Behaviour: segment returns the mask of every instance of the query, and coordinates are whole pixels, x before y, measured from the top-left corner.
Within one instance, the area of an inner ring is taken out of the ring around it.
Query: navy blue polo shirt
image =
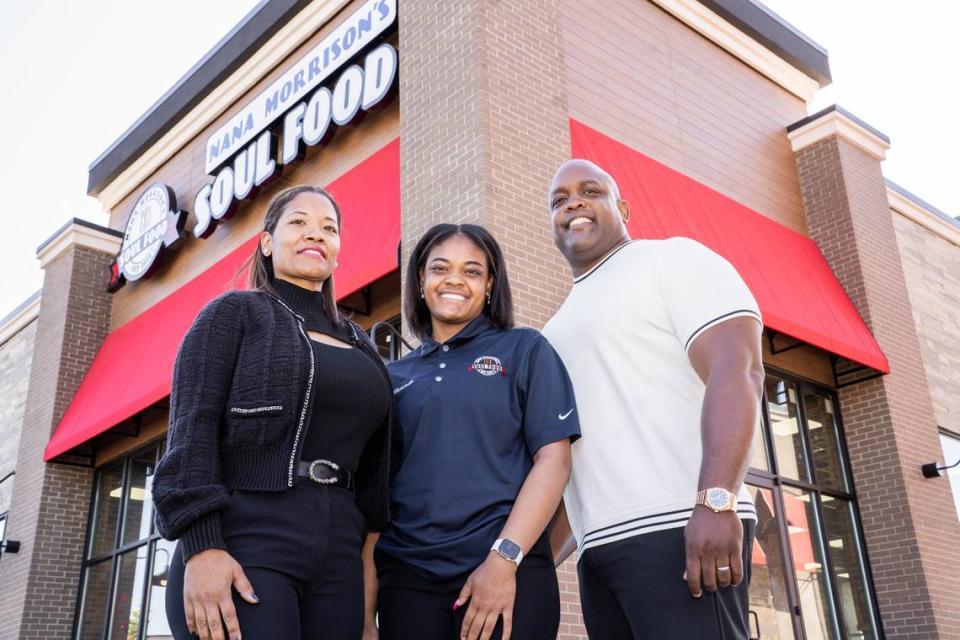
[[[396,416],[403,435],[402,460],[391,490],[392,521],[381,535],[378,548],[428,578],[441,581],[471,571],[483,561],[500,533],[533,462],[533,456],[542,446],[565,439],[575,440],[581,434],[571,381],[557,353],[538,331],[528,328],[500,330],[483,314],[442,345],[428,338],[419,348],[389,366],[396,402]]]

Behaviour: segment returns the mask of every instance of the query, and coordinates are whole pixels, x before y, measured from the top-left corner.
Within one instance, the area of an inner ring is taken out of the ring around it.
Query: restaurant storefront
[[[0,460],[0,490],[0,539],[19,542],[0,554],[0,638],[169,639],[163,606],[173,544],[160,538],[153,523],[151,477],[165,446],[172,365],[180,340],[203,304],[241,282],[270,197],[284,186],[306,183],[328,186],[344,212],[336,286],[341,305],[373,336],[387,360],[402,355],[401,265],[419,234],[438,221],[476,222],[491,228],[505,248],[521,323],[541,327],[567,294],[570,278],[549,237],[545,189],[554,168],[566,157],[589,157],[612,173],[633,209],[628,229],[635,238],[693,237],[727,257],[747,280],[763,312],[767,385],[747,479],[759,513],[750,594],[751,633],[759,639],[960,638],[960,576],[942,568],[960,564],[960,526],[948,480],[922,478],[920,464],[943,459],[960,431],[960,405],[950,389],[960,362],[960,331],[942,319],[960,314],[960,276],[933,276],[960,259],[960,223],[883,179],[880,164],[889,139],[838,107],[808,116],[808,101],[830,78],[826,52],[755,3],[679,0],[522,3],[443,3],[424,0],[285,0],[260,4],[214,51],[90,167],[89,190],[111,215],[107,227],[71,220],[37,251],[46,276],[40,298],[0,323],[0,386],[20,400],[0,416]],[[584,639],[573,563],[560,567],[563,640]]]

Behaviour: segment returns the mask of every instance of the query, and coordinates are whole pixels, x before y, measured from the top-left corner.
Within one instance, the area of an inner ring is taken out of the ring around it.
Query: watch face
[[[727,492],[722,489],[713,489],[707,492],[706,501],[709,507],[716,509],[721,509],[727,507],[729,501]]]
[[[499,545],[498,552],[505,557],[511,560],[515,560],[518,556],[520,552],[520,546],[510,540],[504,539]]]

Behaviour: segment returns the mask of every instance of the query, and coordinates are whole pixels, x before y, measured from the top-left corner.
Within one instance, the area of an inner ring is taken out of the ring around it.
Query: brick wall
[[[549,231],[546,191],[555,168],[569,156],[569,135],[559,31],[557,3],[483,2],[476,0],[458,3],[456,11],[449,11],[449,3],[434,0],[410,4],[400,15],[400,39],[403,44],[403,72],[400,79],[401,113],[402,246],[404,266],[410,250],[425,230],[439,222],[485,224],[497,237],[505,250],[520,323],[541,327],[566,295],[570,280],[568,267],[553,246]]]
[[[919,465],[939,457],[936,423],[920,355],[920,351],[879,160],[844,139],[832,136],[796,152],[796,160],[810,235],[818,245],[888,357],[891,368],[890,375],[841,390],[840,398],[852,468],[881,617],[887,637],[913,639],[960,638],[960,577],[954,569],[960,565],[960,528],[953,514],[951,493],[946,483],[922,479]]]
[[[35,319],[0,346],[0,479],[15,469],[25,405],[29,375],[37,324]],[[9,509],[15,477],[11,477],[0,485],[0,514],[6,513]]]
[[[960,434],[960,317],[960,247],[893,211],[893,221],[910,299],[913,318],[917,329],[926,377],[938,425]]]
[[[569,269],[551,242],[546,194],[553,172],[569,155],[569,126],[557,0],[535,3],[466,1],[450,12],[448,3],[437,0],[407,4],[400,15],[403,68],[400,79],[401,123],[402,265],[406,265],[410,250],[429,227],[440,222],[484,224],[503,245],[519,323],[542,328],[565,297],[570,285]],[[560,570],[562,618],[559,639],[580,640],[586,637],[580,617],[575,571],[571,561]]]
[[[91,487],[92,469],[42,462],[43,450],[109,328],[111,298],[104,289],[104,277],[111,255],[76,245],[47,265],[32,361],[7,535],[22,542],[19,554],[5,554],[0,565],[0,640],[69,638],[72,629]]]

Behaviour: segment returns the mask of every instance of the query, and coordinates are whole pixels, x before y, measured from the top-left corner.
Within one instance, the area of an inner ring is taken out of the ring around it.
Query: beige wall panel
[[[914,320],[916,325],[924,368],[938,425],[960,433],[960,318],[960,248],[893,211],[893,219]]]
[[[137,198],[148,185],[160,181],[175,189],[178,207],[191,212],[183,237],[162,265],[147,279],[127,284],[115,294],[111,330],[115,330],[208,268],[259,231],[267,203],[272,195],[286,186],[305,183],[325,185],[334,180],[377,150],[399,136],[399,101],[395,100],[385,109],[367,114],[359,123],[338,129],[328,147],[310,149],[305,160],[284,170],[282,179],[265,189],[256,197],[240,204],[231,219],[222,221],[208,239],[195,239],[190,231],[196,222],[192,212],[194,198],[201,187],[213,181],[204,171],[204,156],[207,137],[321,40],[340,20],[335,20],[306,42],[174,156],[119,203],[111,213],[110,227],[122,230]],[[354,3],[343,10],[350,13],[358,3]],[[395,34],[387,41],[398,46]],[[348,221],[351,212],[344,212]]]
[[[18,455],[27,396],[28,386],[38,320],[33,319],[6,341],[0,344],[0,421],[0,480],[4,480],[0,485],[0,515],[9,511],[15,476],[4,479],[8,473],[15,471]]]
[[[763,362],[766,367],[774,368],[817,383],[833,388],[835,383],[829,354],[812,346],[806,345],[777,354],[771,353],[769,342],[765,333],[763,341]],[[789,345],[789,338],[782,339]]]
[[[807,234],[793,156],[784,128],[807,114],[804,102],[649,2],[620,0],[563,1],[562,22],[571,116],[761,213],[803,234]]]
[[[155,406],[147,409],[141,414],[141,423],[138,435],[134,436],[126,436],[113,433],[108,433],[102,436],[98,442],[95,459],[95,466],[99,467],[115,459],[128,454],[163,436],[167,432],[169,416],[167,408]]]

